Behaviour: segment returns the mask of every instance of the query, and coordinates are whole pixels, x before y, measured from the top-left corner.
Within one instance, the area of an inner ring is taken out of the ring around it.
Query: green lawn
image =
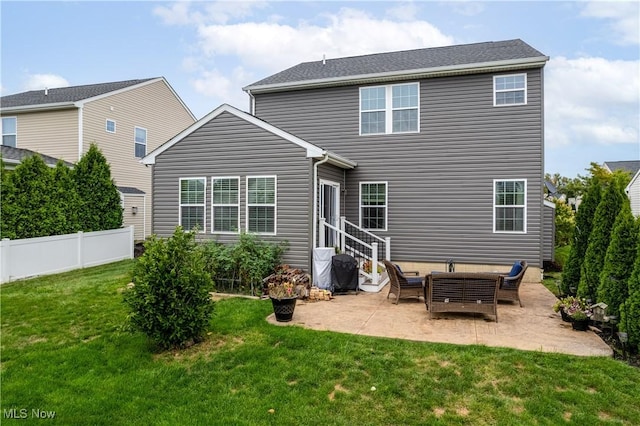
[[[39,423],[31,410],[53,411],[59,424],[267,425],[462,424],[476,425],[567,424],[640,424],[640,370],[609,358],[590,358],[474,346],[460,346],[358,336],[269,325],[264,319],[271,311],[270,302],[237,298],[218,301],[206,342],[181,352],[156,353],[143,335],[123,331],[127,312],[120,293],[129,281],[132,260],[100,267],[0,286],[1,318],[1,392],[2,424]],[[8,420],[11,413],[28,415],[26,420]]]

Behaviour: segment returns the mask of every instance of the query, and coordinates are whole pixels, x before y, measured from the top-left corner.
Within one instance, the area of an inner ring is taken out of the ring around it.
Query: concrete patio
[[[556,299],[554,295],[540,283],[524,283],[519,287],[523,308],[516,303],[498,303],[498,323],[493,317],[476,314],[455,314],[449,313],[435,314],[430,320],[423,299],[409,298],[401,299],[398,305],[394,305],[394,295],[387,299],[388,285],[378,293],[366,293],[339,295],[329,301],[298,301],[292,321],[288,323],[278,323],[272,313],[267,319],[271,323],[281,325],[297,325],[316,330],[327,330],[346,333],[421,341],[461,344],[474,344],[498,347],[507,347],[525,350],[560,353],[584,356],[612,356],[612,349],[592,331],[582,332],[573,330],[570,323],[563,322],[558,314],[553,312],[552,307]]]

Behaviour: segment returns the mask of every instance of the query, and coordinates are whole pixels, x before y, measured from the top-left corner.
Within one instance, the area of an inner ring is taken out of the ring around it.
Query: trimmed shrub
[[[169,239],[159,239],[153,235],[145,244],[145,253],[138,260],[134,268],[133,285],[125,293],[124,299],[131,311],[129,319],[134,328],[143,332],[163,349],[188,346],[201,340],[208,326],[214,307],[210,293],[214,288],[211,278],[204,268],[205,264],[202,252],[195,242],[194,232],[184,232],[179,225]]]
[[[106,159],[95,144],[91,144],[90,149],[82,157],[73,170],[73,175],[81,202],[79,219],[82,231],[96,231],[120,228],[122,224],[122,210],[119,192],[111,177],[110,168]]]
[[[631,211],[629,200],[625,199],[616,220],[611,236],[611,241],[606,254],[597,294],[597,301],[606,303],[608,307],[608,313],[619,317],[619,307],[628,298],[628,280],[632,272],[636,255],[636,251],[638,233],[635,221]]]
[[[81,203],[71,171],[62,161],[59,161],[53,171],[53,183],[52,192],[53,196],[51,202],[56,205],[62,214],[61,220],[56,227],[55,234],[68,234],[77,232],[80,228],[79,212]]]
[[[589,237],[589,241],[581,271],[581,276],[577,294],[579,297],[595,301],[597,291],[600,281],[600,277],[604,263],[606,252],[609,246],[613,225],[617,216],[626,197],[623,184],[628,178],[616,172],[606,189],[598,206],[595,213],[593,223],[593,228]]]
[[[638,242],[634,266],[630,277],[627,283],[628,287],[629,296],[620,308],[620,330],[628,333],[630,347],[640,352],[640,219],[636,222],[638,234],[636,235]]]
[[[592,178],[589,182],[587,189],[576,215],[575,220],[576,224],[573,233],[573,241],[567,261],[563,268],[561,291],[564,294],[568,294],[575,295],[581,276],[581,270],[588,244],[589,236],[591,232],[595,212],[600,201],[601,197],[601,184],[599,180]]]

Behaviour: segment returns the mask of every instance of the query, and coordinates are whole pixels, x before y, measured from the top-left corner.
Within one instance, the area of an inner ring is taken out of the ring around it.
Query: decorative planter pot
[[[271,298],[275,316],[278,322],[287,322],[291,321],[294,311],[296,305],[297,297],[292,298],[280,299]]]
[[[575,330],[582,331],[586,331],[588,328],[589,322],[588,318],[584,320],[574,320],[572,323],[572,328]]]
[[[566,322],[572,322],[571,317],[563,310],[565,309],[560,309],[561,316],[563,321]]]

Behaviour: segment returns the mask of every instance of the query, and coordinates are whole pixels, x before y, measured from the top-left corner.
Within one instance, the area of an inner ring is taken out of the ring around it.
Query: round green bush
[[[191,232],[184,232],[181,227],[177,227],[172,237],[163,240],[153,236],[145,244],[145,253],[138,260],[134,268],[133,284],[125,293],[125,301],[131,309],[129,317],[131,323],[134,328],[143,332],[164,349],[189,346],[194,343],[201,341],[210,321],[214,306],[210,292],[214,290],[210,275],[205,270],[202,252],[195,242],[195,235]]]

